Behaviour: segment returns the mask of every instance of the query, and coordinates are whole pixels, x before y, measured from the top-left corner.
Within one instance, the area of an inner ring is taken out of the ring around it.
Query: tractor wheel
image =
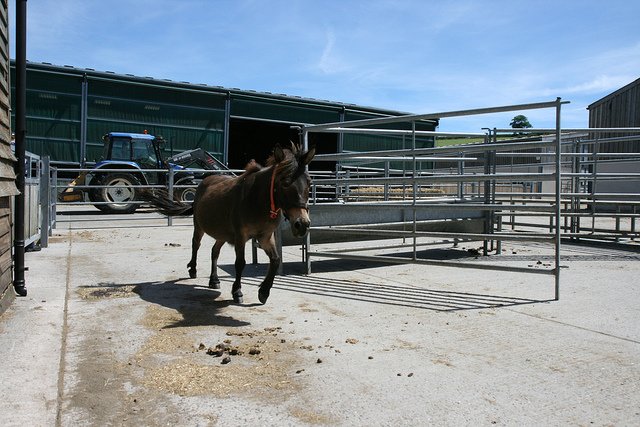
[[[190,180],[185,182],[180,182],[179,185],[189,185],[193,187],[182,188],[175,190],[175,198],[181,202],[191,203],[195,200],[196,190],[195,185],[197,184]]]
[[[107,175],[99,181],[100,187],[94,190],[91,199],[97,202],[105,202],[108,204],[98,204],[94,206],[106,213],[132,213],[140,206],[136,203],[130,203],[135,201],[139,191],[135,186],[140,185],[139,180],[133,175],[126,173],[113,173]]]

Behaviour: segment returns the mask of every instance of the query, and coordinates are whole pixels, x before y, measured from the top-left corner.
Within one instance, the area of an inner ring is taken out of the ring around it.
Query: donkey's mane
[[[276,174],[281,178],[288,179],[292,178],[298,169],[299,165],[298,160],[294,152],[288,149],[284,149],[283,152],[285,157],[282,161],[278,163],[275,158],[273,154],[267,159],[267,166],[276,166]]]
[[[257,172],[264,168],[263,167],[253,159],[249,161],[245,167],[245,171],[243,172],[241,176],[246,176]]]

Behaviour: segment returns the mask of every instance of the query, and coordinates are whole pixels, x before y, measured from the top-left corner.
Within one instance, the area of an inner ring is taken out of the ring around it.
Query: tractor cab
[[[159,169],[165,167],[161,152],[161,148],[164,143],[164,139],[146,134],[112,132],[107,134],[103,137],[104,145],[103,160],[130,162],[137,165],[142,168]]]

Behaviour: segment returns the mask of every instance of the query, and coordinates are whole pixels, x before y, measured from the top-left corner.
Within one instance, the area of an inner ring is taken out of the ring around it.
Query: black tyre
[[[191,180],[188,180],[183,182],[179,182],[176,184],[181,186],[188,185],[192,187],[180,188],[174,190],[175,198],[182,202],[192,203],[195,199],[196,191],[196,183]]]
[[[90,199],[95,202],[104,202],[107,204],[96,204],[95,206],[102,211],[108,213],[133,213],[139,206],[135,201],[139,191],[135,186],[140,185],[140,181],[133,175],[126,173],[113,173],[104,176],[99,182],[100,187],[91,192]]]

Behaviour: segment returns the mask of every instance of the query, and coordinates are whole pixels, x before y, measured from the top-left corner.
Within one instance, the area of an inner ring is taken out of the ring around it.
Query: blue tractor
[[[163,138],[147,134],[112,132],[103,137],[104,145],[103,160],[96,163],[93,169],[81,173],[59,196],[59,201],[86,201],[85,194],[95,207],[106,213],[133,213],[139,206],[139,193],[143,185],[168,185],[168,170],[173,170],[174,182],[174,196],[180,201],[193,201],[195,194],[195,187],[203,177],[204,172],[195,170],[200,169],[223,171],[228,171],[227,167],[206,151],[200,148],[186,151],[164,160],[162,153],[162,148],[165,142]]]

